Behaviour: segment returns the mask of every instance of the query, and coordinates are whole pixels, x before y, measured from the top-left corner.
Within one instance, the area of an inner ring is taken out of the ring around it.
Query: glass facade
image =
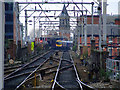
[[[13,39],[13,3],[11,2],[12,3],[8,2],[5,2],[5,39]]]

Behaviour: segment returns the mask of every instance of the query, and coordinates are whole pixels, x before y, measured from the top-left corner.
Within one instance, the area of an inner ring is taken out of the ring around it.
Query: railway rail
[[[68,51],[64,51],[66,52],[63,52],[63,56],[61,57],[57,71],[55,77],[54,82],[52,86],[52,90],[56,90],[60,89],[65,90],[86,90],[91,89],[89,90],[93,90],[95,89],[91,87],[84,83],[80,81],[76,68],[74,64],[74,62],[71,56]]]
[[[13,66],[9,65],[4,66],[4,77],[5,77],[9,74],[13,72],[19,68],[25,65],[26,64],[22,64],[22,62],[16,65],[11,65]],[[37,54],[33,55],[28,59],[33,60],[35,59],[33,58],[40,57],[40,55],[41,55],[46,52],[45,51],[44,49],[43,51]]]
[[[26,81],[26,79],[30,78],[31,76],[32,78],[32,74],[36,71],[43,65],[45,64],[43,63],[46,63],[50,57],[50,56],[54,54],[54,51],[50,51],[41,56],[36,58],[35,60],[27,64],[22,67],[21,67],[12,73],[8,75],[4,78],[4,84],[5,90],[14,90],[18,88],[22,85],[22,83]]]

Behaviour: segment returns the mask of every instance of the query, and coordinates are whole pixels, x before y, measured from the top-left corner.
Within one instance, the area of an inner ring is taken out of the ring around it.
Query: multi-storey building
[[[19,20],[18,17],[19,13],[18,15],[19,9],[18,3],[12,2],[6,2],[4,3],[5,7],[5,57],[9,59],[11,58],[15,59],[17,51],[18,45],[18,41],[20,41],[21,43],[22,39],[22,28],[21,30],[22,25],[19,24]]]
[[[119,18],[115,18],[114,21],[112,21],[113,22],[115,23],[111,23],[111,21],[111,19],[110,21],[108,17],[107,19],[107,26],[106,24],[107,28],[107,32],[106,33],[107,39],[106,44],[107,42],[107,48],[108,46],[107,50],[109,51],[109,56],[111,57],[115,57],[119,55],[120,51],[120,29],[119,24],[120,26],[120,20]],[[96,49],[99,49],[99,16],[94,16],[93,19],[94,23],[93,28],[93,37],[94,35]],[[92,28],[92,26],[91,22],[92,22],[91,16],[87,16],[87,41],[88,51],[88,55],[90,55],[91,45]],[[82,37],[82,34],[81,27],[77,28],[80,29],[80,45],[81,44],[85,45],[84,44],[84,35],[83,35],[83,39]],[[76,25],[80,26],[80,24],[81,18],[78,18],[77,21],[78,24]],[[100,27],[102,28],[101,33],[103,32],[103,26]],[[84,31],[83,29],[83,33],[84,34]],[[103,34],[100,35],[103,36]],[[108,22],[109,20],[110,22]],[[77,36],[78,37],[78,33]],[[79,40],[78,38],[77,39]]]
[[[14,31],[13,26],[13,3],[11,2],[12,3],[5,2],[5,39],[13,39],[13,35],[14,34],[13,31],[14,33],[13,29]]]

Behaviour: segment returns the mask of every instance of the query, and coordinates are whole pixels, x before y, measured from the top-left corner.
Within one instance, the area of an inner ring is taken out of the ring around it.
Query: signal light
[[[42,41],[44,40],[40,40],[40,43],[44,42]]]

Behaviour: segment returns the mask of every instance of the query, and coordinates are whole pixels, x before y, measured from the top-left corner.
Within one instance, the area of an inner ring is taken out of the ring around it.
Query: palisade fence
[[[108,74],[110,79],[115,80],[119,80],[120,83],[120,60],[116,60],[107,58],[106,63],[106,70]]]

